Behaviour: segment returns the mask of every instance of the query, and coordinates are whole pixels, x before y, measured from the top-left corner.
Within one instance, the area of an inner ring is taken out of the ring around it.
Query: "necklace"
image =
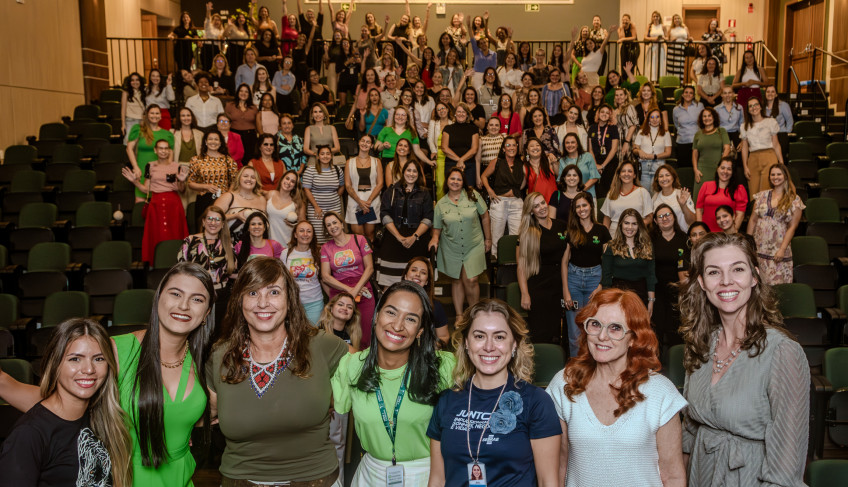
[[[721,373],[723,369],[729,366],[735,359],[738,355],[741,350],[741,346],[736,349],[731,351],[730,353],[724,360],[718,360],[717,349],[719,338],[718,333],[713,342],[713,350],[714,348],[713,357],[714,365],[713,372],[717,374]]]
[[[160,365],[169,368],[177,368],[182,366],[184,362],[187,357],[188,351],[188,343],[186,342],[185,346],[185,350],[182,359],[176,362],[171,363],[165,362],[160,359]]]
[[[245,196],[239,192],[238,195],[244,199],[250,201],[248,200],[253,200],[255,197],[255,195]]]
[[[489,419],[486,420],[477,446],[476,456],[472,454],[470,438],[471,422],[471,399],[474,386],[473,384],[473,380],[476,375],[475,373],[469,382],[469,390],[467,411],[469,414],[468,420],[466,424],[466,436],[469,455],[475,465],[478,464],[480,449],[486,430],[489,426]],[[507,382],[502,387],[491,414],[494,414],[498,407],[500,399],[503,395],[504,391],[509,380],[507,378]]]
[[[267,364],[262,364],[258,363],[254,360],[250,351],[250,344],[248,343],[243,352],[243,358],[247,360],[249,364],[248,371],[251,386],[259,399],[273,386],[278,376],[287,368],[291,358],[291,353],[287,351],[287,336],[277,357],[278,358]]]

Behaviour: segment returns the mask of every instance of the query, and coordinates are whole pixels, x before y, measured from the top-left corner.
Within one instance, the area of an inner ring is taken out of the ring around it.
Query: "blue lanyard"
[[[407,387],[407,382],[410,372],[409,365],[403,375],[394,410],[392,423],[388,420],[388,415],[379,384],[375,391],[383,423],[392,443],[392,465],[396,465],[396,461],[395,448],[398,413]]]

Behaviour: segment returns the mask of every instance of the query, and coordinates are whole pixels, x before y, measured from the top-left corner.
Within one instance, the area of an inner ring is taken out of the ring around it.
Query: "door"
[[[812,47],[823,48],[824,38],[825,4],[823,0],[814,1],[806,0],[787,6],[785,32],[784,51],[786,64],[793,67],[800,81],[812,80],[812,66],[813,56]],[[816,64],[817,72],[821,73],[821,54],[817,54]],[[789,78],[787,82],[793,83]]]
[[[720,24],[720,11],[719,7],[687,7],[683,6],[683,21],[689,31],[691,37],[696,41],[700,41],[702,34],[708,31],[709,23],[713,18],[718,19]],[[688,81],[691,82],[697,81],[688,79],[692,58],[687,58],[686,73]]]
[[[149,73],[150,69],[155,68],[159,69],[159,50],[158,41],[152,40],[158,36],[157,27],[157,15],[141,14],[141,27],[142,37],[146,40],[140,41],[142,45],[144,73]]]

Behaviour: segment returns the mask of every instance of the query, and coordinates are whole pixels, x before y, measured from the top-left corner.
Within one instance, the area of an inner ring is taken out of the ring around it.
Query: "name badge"
[[[600,154],[602,155],[606,155],[606,147],[602,145],[600,148]]]
[[[386,468],[386,483],[387,487],[403,487],[404,483],[404,469],[402,465],[393,465]]]
[[[486,468],[483,463],[477,463],[474,462],[467,464],[469,485],[469,486],[476,487],[487,487]]]

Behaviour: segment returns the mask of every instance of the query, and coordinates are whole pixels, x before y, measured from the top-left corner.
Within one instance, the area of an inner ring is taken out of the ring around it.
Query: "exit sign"
[[[341,5],[341,9],[344,11],[350,11],[351,4],[349,3],[342,3]],[[356,6],[354,3],[353,7],[353,11],[356,11]]]
[[[525,4],[525,12],[539,12],[540,10],[540,4]]]

